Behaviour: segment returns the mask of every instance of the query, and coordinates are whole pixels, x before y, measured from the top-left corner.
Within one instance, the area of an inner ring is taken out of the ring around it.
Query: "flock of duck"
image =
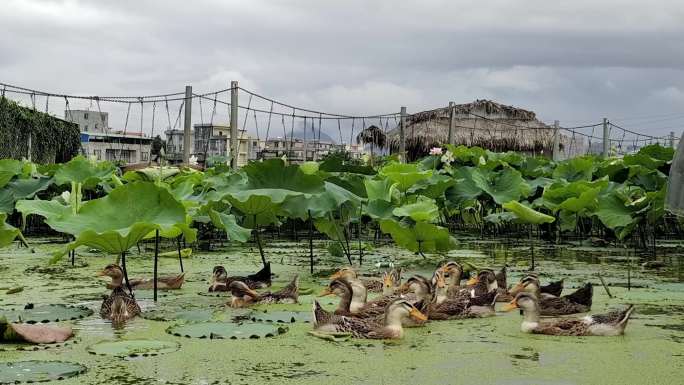
[[[389,339],[402,338],[405,327],[417,327],[433,321],[490,317],[496,315],[496,302],[506,302],[502,310],[509,311],[519,308],[522,315],[521,331],[528,333],[568,336],[613,336],[623,334],[627,323],[634,309],[633,305],[604,314],[589,315],[581,318],[571,317],[560,317],[589,311],[592,304],[593,288],[590,282],[570,294],[562,295],[563,280],[541,285],[538,274],[528,273],[509,289],[505,267],[497,273],[490,269],[479,270],[473,277],[466,276],[462,265],[453,260],[439,265],[430,278],[419,275],[412,276],[402,283],[400,270],[392,269],[383,273],[382,279],[360,279],[353,268],[343,268],[332,275],[328,284],[318,297],[334,295],[339,298],[338,306],[332,311],[324,309],[317,299],[313,301],[313,335],[346,335],[356,338]],[[257,291],[271,286],[271,264],[266,264],[259,272],[246,276],[229,276],[224,266],[215,266],[209,292],[226,291],[231,293],[230,307],[247,307],[258,304],[281,303],[297,303],[299,292],[298,276],[294,277],[285,287],[278,291]],[[113,291],[102,303],[100,315],[114,323],[121,323],[140,314],[141,310],[132,293],[131,287],[144,288],[151,284],[150,280],[130,280],[125,291],[123,270],[117,265],[108,265],[99,275],[111,277],[108,287]],[[158,288],[178,288],[182,283],[183,275],[175,277],[158,278]],[[382,293],[375,298],[368,301],[368,292]]]

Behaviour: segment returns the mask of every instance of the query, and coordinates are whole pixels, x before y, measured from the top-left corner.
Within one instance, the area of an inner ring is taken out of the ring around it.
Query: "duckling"
[[[385,296],[393,295],[401,286],[401,269],[392,269],[383,273],[383,287],[382,294]]]
[[[490,317],[496,314],[494,308],[498,295],[497,291],[492,291],[479,297],[472,298],[468,297],[448,298],[447,286],[443,270],[439,269],[434,273],[435,293],[432,300],[428,306],[427,314],[429,319],[434,320],[441,320]]]
[[[377,293],[381,293],[383,290],[383,284],[380,280],[374,279],[359,279],[356,271],[350,267],[344,267],[329,277],[331,280],[338,279],[357,280],[363,284],[368,292]]]
[[[101,307],[100,314],[102,318],[111,320],[113,324],[120,324],[139,315],[141,310],[133,295],[126,292],[123,288],[123,282],[124,276],[122,268],[115,264],[110,264],[97,274],[99,276],[107,276],[111,278],[111,282],[106,286],[112,289],[111,294],[103,300]]]
[[[157,279],[157,290],[171,290],[180,289],[184,282],[184,273],[177,275],[173,276],[159,277]],[[154,288],[154,278],[134,278],[129,280],[132,289],[149,290]]]
[[[298,302],[298,296],[299,288],[298,275],[295,275],[291,282],[282,289],[276,292],[267,292],[260,294],[249,288],[248,285],[241,281],[232,281],[229,286],[232,296],[230,306],[236,308],[251,306],[255,304],[274,303],[287,303],[292,304]]]
[[[537,298],[534,294],[526,292],[520,292],[511,303],[504,307],[504,310],[509,311],[519,307],[522,311],[523,315],[523,320],[521,326],[521,330],[526,333],[566,336],[615,336],[623,334],[628,321],[634,309],[634,305],[630,305],[623,310],[618,310],[604,314],[590,315],[580,319],[574,318],[567,318],[560,320],[548,322],[540,322],[540,313],[541,308]]]
[[[379,339],[399,339],[403,337],[403,331],[402,322],[409,317],[421,322],[427,321],[427,317],[415,307],[404,299],[399,298],[387,304],[382,323],[372,319],[362,319],[351,317],[331,315],[326,316],[318,301],[314,300],[313,309],[313,323],[316,331],[326,333],[349,333],[356,338]]]
[[[220,291],[230,291],[229,286],[233,281],[241,281],[247,285],[251,289],[257,289],[271,286],[271,274],[270,263],[266,263],[261,270],[254,274],[246,276],[228,276],[226,269],[222,266],[215,266],[212,275],[212,283],[208,290],[209,292]]]
[[[587,283],[581,288],[570,294],[560,297],[546,297],[541,294],[540,289],[539,280],[533,276],[525,276],[523,280],[512,288],[510,292],[514,296],[522,292],[526,292],[535,295],[539,299],[540,315],[545,316],[555,316],[586,312],[590,310],[592,304],[593,288],[592,283]]]

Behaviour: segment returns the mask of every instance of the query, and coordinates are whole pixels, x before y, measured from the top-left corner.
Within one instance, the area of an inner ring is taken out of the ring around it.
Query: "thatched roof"
[[[371,144],[380,148],[384,148],[386,144],[387,138],[386,134],[378,127],[374,125],[372,125],[362,130],[356,137],[357,144]]]
[[[477,100],[471,103],[455,105],[454,139],[455,145],[477,146],[495,151],[517,151],[538,154],[542,153],[551,155],[553,140],[553,127],[537,120],[534,112],[486,100]],[[424,111],[407,117],[405,130],[406,150],[409,159],[416,159],[427,154],[432,147],[448,144],[449,108],[445,107],[434,110]],[[388,144],[392,152],[398,152],[400,142],[398,127],[387,133]],[[561,149],[570,139],[561,134]]]

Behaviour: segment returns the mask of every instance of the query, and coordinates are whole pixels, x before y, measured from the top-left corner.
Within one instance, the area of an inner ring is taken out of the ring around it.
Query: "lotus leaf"
[[[7,217],[7,215],[3,213],[0,213],[0,248],[10,244],[18,237],[23,238],[20,230],[10,225],[5,222]]]
[[[519,220],[524,223],[536,224],[537,225],[544,223],[550,223],[554,222],[555,218],[551,216],[541,213],[529,207],[524,205],[517,201],[511,201],[502,205],[505,209],[513,213],[517,218]]]
[[[436,221],[438,216],[438,208],[433,200],[428,198],[419,197],[417,202],[404,205],[393,210],[393,215],[400,217],[408,217],[417,222],[421,221],[432,222]]]
[[[365,179],[364,183],[366,190],[366,194],[369,201],[374,200],[380,200],[390,202],[392,201],[393,191],[396,187],[397,183],[392,181],[389,179]]]
[[[22,174],[23,170],[23,163],[20,161],[12,159],[0,159],[0,189],[6,185],[16,176]]]
[[[396,188],[405,193],[409,188],[419,181],[425,179],[429,179],[433,172],[429,170],[425,171],[420,171],[417,166],[414,164],[390,163],[389,165],[383,167],[380,171],[380,173],[396,184]]]
[[[71,306],[59,304],[42,305],[28,306],[24,309],[10,309],[6,310],[0,309],[0,317],[5,316],[9,322],[17,322],[22,321],[30,324],[35,323],[57,322],[80,319],[84,318],[93,314],[92,310],[83,306]]]
[[[250,320],[258,322],[288,323],[300,322],[307,323],[311,322],[311,314],[307,312],[276,311],[271,312],[255,312],[250,315]]]
[[[247,322],[243,323],[221,322],[201,322],[197,323],[192,323],[176,325],[172,326],[167,329],[167,333],[177,336],[181,336],[189,338],[228,339],[247,339],[267,337],[273,337],[286,332],[286,328],[277,326],[272,324]]]
[[[91,162],[82,156],[78,156],[63,165],[55,171],[54,177],[57,184],[62,185],[74,183],[81,183],[85,189],[91,189],[98,185],[102,180],[107,179],[114,173],[116,169],[114,165],[108,162]]]
[[[400,246],[405,248],[410,251],[422,253],[422,252],[437,251],[444,252],[454,248],[454,242],[447,229],[430,223],[422,222],[415,223],[415,225],[409,225],[391,219],[380,221],[380,227],[383,232],[390,234],[395,242]]]
[[[88,347],[87,351],[92,354],[104,356],[127,357],[134,357],[143,356],[143,357],[160,355],[177,351],[180,347],[179,343],[171,341],[143,340],[118,340],[114,341],[102,341]]]
[[[51,381],[73,377],[86,372],[87,368],[84,366],[76,363],[55,361],[16,361],[14,362],[6,362],[0,363],[0,384],[13,384],[43,382]]]
[[[554,179],[564,179],[569,182],[581,180],[591,181],[595,166],[595,159],[589,156],[587,157],[581,157],[569,159],[559,163],[558,164],[552,174]]]

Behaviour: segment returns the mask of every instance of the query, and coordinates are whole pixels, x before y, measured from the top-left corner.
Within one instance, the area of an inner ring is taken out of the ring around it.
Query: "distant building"
[[[204,124],[195,124],[193,137],[194,149],[192,152],[197,158],[199,163],[203,164],[207,158],[216,157],[230,157],[230,125]],[[242,167],[248,163],[253,150],[252,145],[252,138],[243,128],[238,131],[238,149],[237,166]]]
[[[81,110],[65,110],[65,120],[78,124],[80,132],[82,152],[84,156],[93,157],[97,159],[128,164],[149,162],[152,138],[148,137],[141,133],[124,133],[120,131],[112,131],[108,124],[108,112]]]
[[[262,158],[266,159],[279,158],[285,155],[290,163],[299,163],[307,161],[317,161],[332,152],[339,151],[349,152],[353,158],[360,158],[363,153],[363,146],[359,145],[336,144],[328,141],[306,140],[299,138],[286,138],[278,137],[271,138],[263,142],[260,152]]]
[[[174,164],[179,164],[183,162],[184,131],[181,129],[171,129],[165,131],[166,141],[166,159],[169,163]],[[190,141],[190,153],[193,154],[194,152],[194,139]],[[194,131],[191,130],[191,135],[194,135]]]

